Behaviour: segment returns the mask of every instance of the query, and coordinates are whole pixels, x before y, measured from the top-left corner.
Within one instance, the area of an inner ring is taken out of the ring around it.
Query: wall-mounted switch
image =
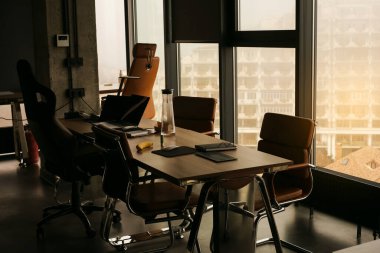
[[[69,47],[69,35],[67,34],[57,34],[56,37],[56,43],[57,47]]]

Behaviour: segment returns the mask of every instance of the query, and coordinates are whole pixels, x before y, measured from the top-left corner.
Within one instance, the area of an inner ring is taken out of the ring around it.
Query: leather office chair
[[[148,250],[147,252],[162,252],[172,246],[174,238],[174,234],[171,221],[187,219],[191,224],[194,215],[192,210],[196,205],[198,201],[198,195],[191,192],[191,187],[186,189],[165,181],[153,181],[147,182],[145,177],[139,177],[136,166],[131,158],[131,151],[127,142],[125,133],[102,125],[93,126],[93,130],[95,134],[95,142],[103,152],[106,162],[106,166],[103,178],[103,189],[107,197],[101,225],[102,237],[103,239],[119,250],[125,250],[133,243],[146,241],[150,239],[165,236],[169,233],[170,243],[163,247]],[[110,238],[110,233],[115,207],[117,200],[124,202],[131,213],[143,218],[146,224],[164,222],[168,222],[169,228],[169,232],[164,229],[156,231],[151,231],[134,235],[119,236],[116,238]],[[200,251],[198,242],[196,242],[198,252]]]
[[[138,79],[128,78],[122,78],[119,93],[121,92],[122,95],[132,95],[132,94],[145,96],[150,97],[149,102],[145,111],[143,117],[146,118],[152,119],[155,115],[154,98],[153,100],[152,94],[153,86],[155,82],[159,65],[159,58],[155,56],[156,44],[138,43],[134,45],[133,52],[133,59],[130,70],[128,74],[130,76],[139,77]],[[124,89],[122,87],[124,83]]]
[[[191,130],[213,136],[215,135],[214,128],[214,124],[217,100],[213,98],[203,97],[177,96],[173,98],[173,102],[174,116],[176,126]]]
[[[40,149],[43,165],[46,170],[61,179],[72,183],[71,200],[68,202],[45,208],[43,212],[43,218],[37,225],[37,230],[38,236],[43,236],[42,225],[52,220],[67,214],[73,213],[79,217],[83,224],[89,237],[93,237],[96,234],[87,217],[86,213],[103,210],[103,207],[94,206],[92,202],[87,201],[82,203],[80,199],[81,190],[84,183],[88,183],[89,179],[92,175],[101,175],[103,171],[101,154],[91,145],[79,142],[55,117],[56,97],[52,90],[41,84],[36,81],[29,63],[24,60],[19,60],[17,64],[17,69],[27,118],[29,126],[37,142]]]
[[[213,137],[217,134],[214,130],[214,125],[216,109],[217,100],[215,98],[203,97],[179,96],[173,97],[173,105],[175,125],[186,129],[191,130],[208,135]],[[207,203],[204,209],[204,213],[212,210],[214,206],[210,203]],[[210,247],[212,250],[212,239],[210,243]]]
[[[273,113],[266,113],[263,120],[260,135],[261,140],[258,143],[258,150],[288,159],[293,161],[293,165],[289,166],[288,170],[274,173],[264,173],[262,176],[265,181],[274,210],[272,212],[277,213],[285,210],[285,207],[295,202],[303,200],[311,193],[313,184],[310,160],[310,152],[315,130],[315,122],[310,119],[299,117]],[[255,213],[249,212],[246,203],[238,202],[229,202],[229,209],[249,216],[254,218],[253,239],[255,243],[256,241],[258,222],[267,215],[266,214],[261,199],[255,199]],[[307,250],[285,241],[281,241],[281,245],[297,252],[311,252]],[[273,238],[267,238],[256,242],[257,246],[270,242],[273,242]],[[244,208],[240,209],[242,203]]]

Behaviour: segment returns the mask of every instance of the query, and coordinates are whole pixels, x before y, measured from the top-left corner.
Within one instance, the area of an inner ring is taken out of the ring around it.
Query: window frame
[[[296,66],[295,91],[296,95],[295,108],[296,115],[306,117],[315,118],[314,111],[315,102],[314,97],[315,92],[314,81],[314,12],[315,0],[295,0],[296,4],[296,25],[295,30],[246,31],[238,31],[238,18],[237,13],[239,0],[231,1],[225,0],[221,0],[221,33],[219,45],[219,95],[221,138],[233,142],[237,141],[237,117],[236,52],[236,47],[265,47],[288,48],[295,48]],[[167,88],[172,88],[176,91],[178,96],[181,87],[180,80],[179,45],[170,41],[171,21],[168,17],[171,12],[171,1],[167,0],[162,0],[164,9],[165,57],[165,82]],[[134,1],[125,0],[127,48],[127,57],[128,69],[131,61],[132,49],[135,42],[136,33],[134,32],[136,28],[134,17]]]

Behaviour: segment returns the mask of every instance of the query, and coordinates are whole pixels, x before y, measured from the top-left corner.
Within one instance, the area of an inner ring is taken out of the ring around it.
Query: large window
[[[160,63],[157,75],[155,84],[153,87],[153,99],[155,100],[156,112],[156,118],[161,116],[161,91],[165,86],[165,74],[164,39],[164,30],[163,1],[151,0],[135,0],[136,20],[136,42],[141,43],[153,43],[157,44],[156,56],[160,57]]]
[[[295,30],[295,0],[265,0],[267,1],[259,0],[239,0],[239,31],[276,30]]]
[[[375,164],[379,164],[380,106],[379,98],[380,92],[380,18],[378,14],[380,10],[380,2],[376,0],[318,0],[317,10],[317,83],[316,118],[318,122],[316,160],[316,165],[371,180],[380,182],[380,172]]]
[[[118,89],[119,84],[118,76],[127,74],[125,28],[125,11],[124,0],[96,0],[97,43],[98,51],[99,78],[100,90]],[[165,87],[165,73],[164,44],[164,29],[163,6],[163,1],[149,0],[139,0],[134,2],[135,26],[135,43],[157,43],[156,56],[160,57],[160,63],[156,80],[153,90],[153,99],[155,100],[157,115],[160,115],[160,110],[161,89]]]
[[[97,43],[98,57],[98,67],[100,90],[108,89],[113,89],[118,88],[118,78],[122,72],[122,74],[126,72],[126,58],[124,9],[124,0],[95,0],[96,14]]]
[[[180,44],[180,64],[181,68],[180,75],[180,95],[188,96],[209,97],[215,98],[219,100],[219,69],[218,44],[191,44],[187,43],[185,44]],[[219,111],[217,107],[215,126],[217,131],[219,128]]]
[[[259,134],[261,127],[262,118],[266,112],[273,112],[291,115],[295,115],[295,49],[267,48],[237,48],[237,93],[238,101],[237,105],[238,139],[238,143],[242,145],[252,146],[256,146],[259,139]]]
[[[296,38],[293,33],[296,28],[296,0],[238,0],[237,14],[237,29],[236,34],[238,39],[235,43],[238,45],[256,45],[251,47],[236,47],[236,81],[237,107],[236,111],[237,133],[237,142],[242,145],[255,147],[259,139],[259,134],[263,117],[266,112],[273,112],[291,115],[295,115],[296,99]],[[283,48],[283,44],[288,44],[289,48]],[[244,32],[244,36],[239,36]]]

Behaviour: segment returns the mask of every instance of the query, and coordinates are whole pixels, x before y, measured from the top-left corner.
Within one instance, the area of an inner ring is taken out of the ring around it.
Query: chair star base
[[[171,247],[173,243],[174,239],[170,233],[170,232],[169,228],[164,228],[162,229],[154,230],[136,234],[130,235],[116,236],[118,237],[109,238],[108,241],[111,245],[119,251],[126,251],[132,244],[136,244],[148,241],[165,237],[170,236],[170,243],[167,245],[161,248],[144,251],[145,252],[158,252],[163,251]]]
[[[45,223],[47,223],[53,219],[72,213],[79,217],[85,227],[86,233],[88,237],[94,237],[96,232],[92,227],[87,215],[94,211],[101,211],[105,208],[101,206],[95,206],[92,201],[85,201],[81,202],[79,197],[80,193],[81,184],[75,181],[72,185],[72,193],[71,200],[65,203],[60,203],[56,205],[47,207],[43,211],[43,218],[37,225],[37,234],[38,238],[43,238],[44,234],[42,227]],[[49,214],[52,210],[54,212]]]
[[[164,217],[156,219],[156,222],[152,221],[146,220],[146,224],[155,223],[159,220],[168,223],[168,227],[163,228],[154,230],[147,231],[131,235],[125,235],[113,237],[110,237],[110,233],[115,212],[119,212],[115,208],[118,200],[107,196],[105,204],[105,208],[102,219],[101,224],[101,233],[102,239],[106,241],[116,249],[119,251],[125,251],[133,245],[137,246],[138,243],[146,242],[151,240],[155,240],[169,236],[169,242],[167,245],[157,248],[151,249],[147,249],[143,251],[144,253],[157,252],[163,252],[173,246],[174,238],[179,239],[184,238],[184,233],[190,231],[193,219],[192,215],[189,211],[186,217],[178,217],[178,220],[183,219],[182,223],[177,226],[172,226],[171,222],[173,218]],[[197,240],[196,244],[198,252],[200,252],[199,244]]]

